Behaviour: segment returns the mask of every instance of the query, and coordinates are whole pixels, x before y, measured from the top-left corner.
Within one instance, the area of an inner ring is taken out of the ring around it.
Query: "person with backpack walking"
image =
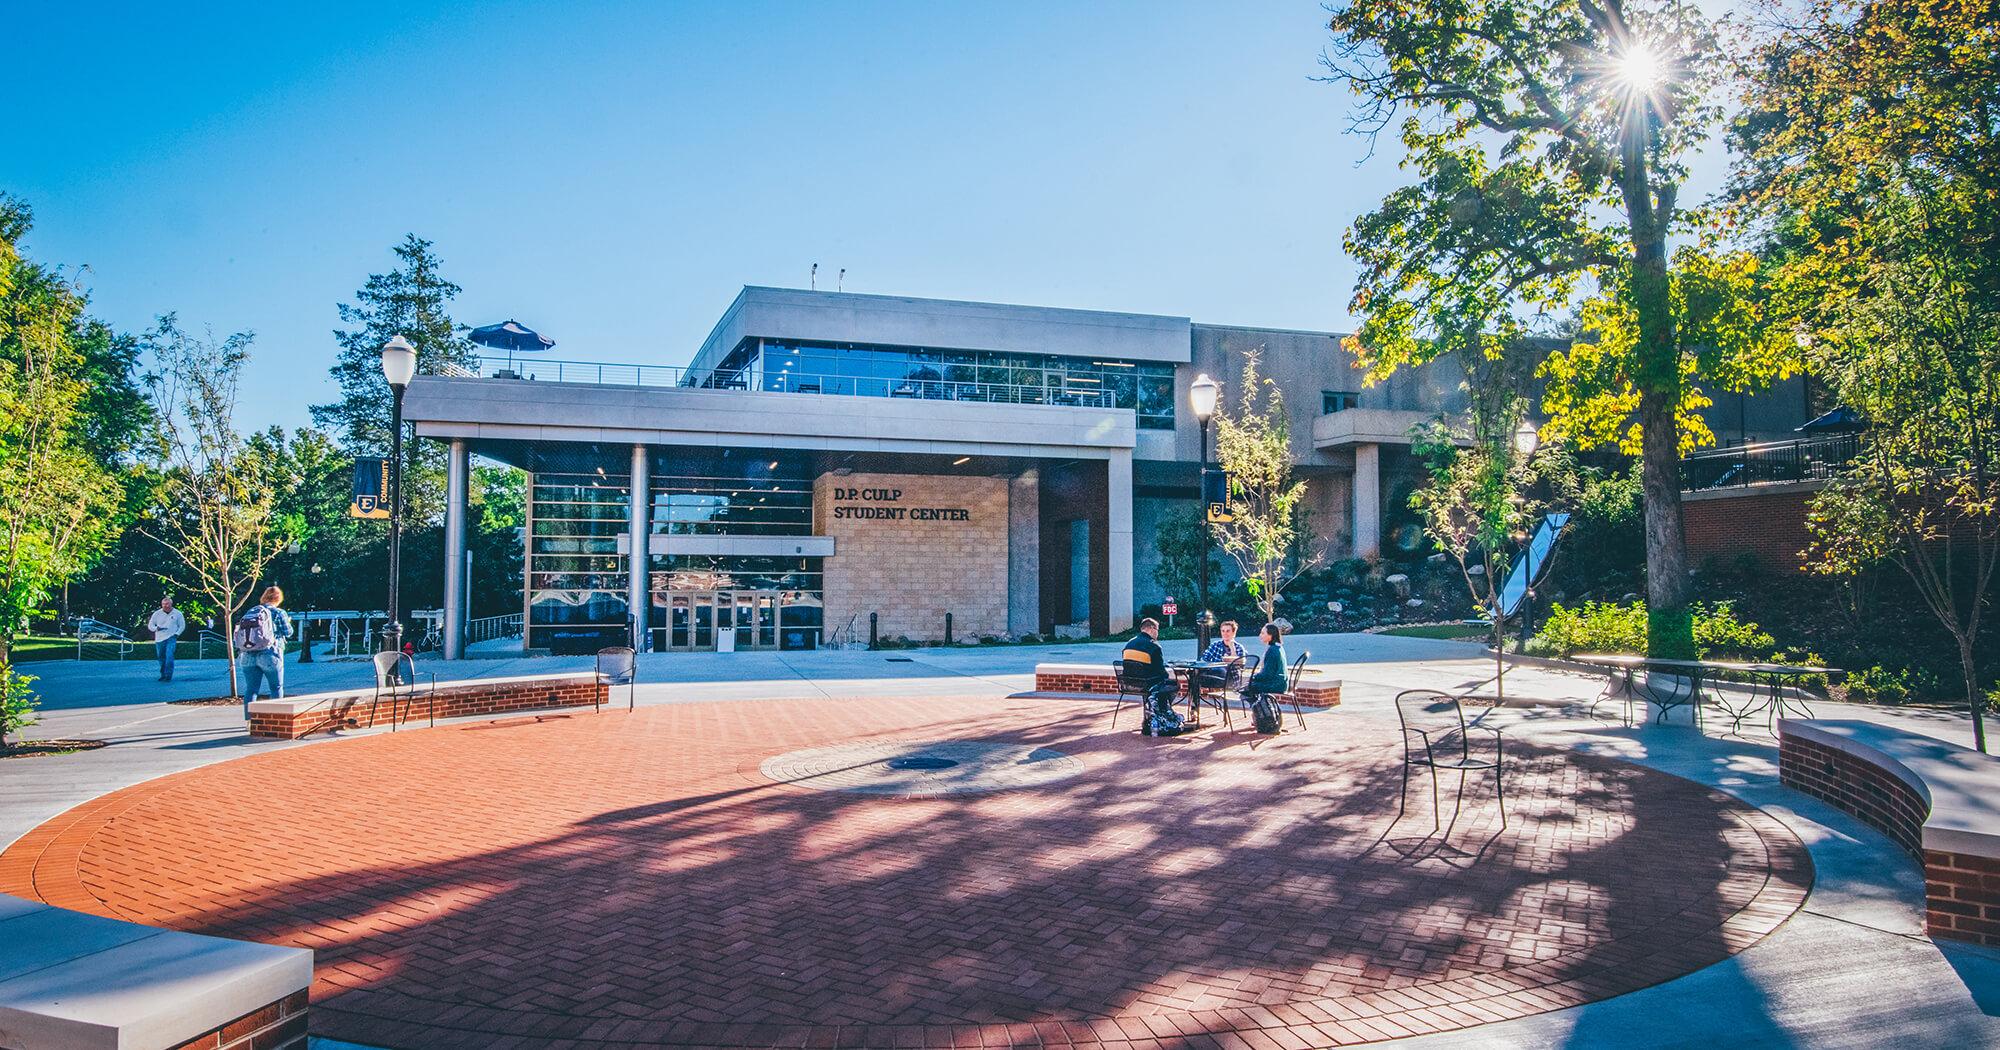
[[[249,721],[249,704],[258,697],[260,687],[268,683],[268,699],[278,699],[284,697],[283,674],[284,642],[293,634],[290,618],[282,608],[283,594],[280,588],[272,585],[263,592],[260,603],[245,611],[235,627],[233,641],[239,656],[239,667],[244,679],[242,695],[245,721]]]

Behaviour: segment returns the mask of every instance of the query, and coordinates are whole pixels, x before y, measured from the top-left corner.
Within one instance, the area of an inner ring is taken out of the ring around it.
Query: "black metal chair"
[[[1302,708],[1297,696],[1298,687],[1304,669],[1311,655],[1310,650],[1304,650],[1294,661],[1288,673],[1287,690],[1285,697],[1293,703],[1295,716],[1302,732],[1306,728]]]
[[[376,676],[375,696],[370,712],[369,726],[374,726],[384,693],[388,694],[391,707],[391,727],[393,732],[407,719],[408,709],[414,700],[417,674],[412,655],[398,651],[387,650],[374,654],[372,660]],[[430,725],[435,726],[435,696],[437,681],[435,672],[427,672],[432,700],[428,706]]]
[[[1468,774],[1490,769],[1494,778],[1496,797],[1505,829],[1508,822],[1503,783],[1504,742],[1500,727],[1466,723],[1459,698],[1434,690],[1407,690],[1394,698],[1404,743],[1403,777],[1397,821],[1405,815],[1411,767],[1428,768],[1432,780],[1434,833],[1441,827],[1447,839],[1461,811]],[[1438,781],[1441,771],[1457,771],[1460,779],[1452,819],[1447,825],[1440,822],[1441,801]],[[1469,741],[1473,729],[1493,734],[1492,758],[1475,756]]]
[[[1247,654],[1231,662],[1223,681],[1214,687],[1215,703],[1223,715],[1225,728],[1233,728],[1231,695],[1241,698],[1260,661],[1258,656]]]
[[[609,686],[628,685],[628,711],[636,708],[636,651],[630,647],[608,647],[598,651],[596,655],[596,672],[600,679],[605,680],[608,694]],[[601,704],[596,707],[601,710]]]
[[[1141,718],[1145,717],[1145,702],[1148,696],[1150,682],[1127,675],[1123,659],[1112,661],[1112,667],[1119,692],[1118,700],[1114,710],[1112,728],[1115,729],[1118,716],[1129,697],[1136,698],[1142,707]]]

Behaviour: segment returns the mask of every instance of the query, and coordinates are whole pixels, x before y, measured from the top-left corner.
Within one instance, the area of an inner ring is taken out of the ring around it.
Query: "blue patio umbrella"
[[[496,349],[505,349],[509,354],[508,370],[513,371],[513,355],[518,352],[538,352],[555,346],[554,341],[511,319],[507,322],[479,327],[472,330],[469,335],[472,342],[478,345]]]
[[[1808,433],[1856,433],[1867,430],[1869,425],[1866,419],[1853,409],[1843,404],[1795,429],[1795,432]]]

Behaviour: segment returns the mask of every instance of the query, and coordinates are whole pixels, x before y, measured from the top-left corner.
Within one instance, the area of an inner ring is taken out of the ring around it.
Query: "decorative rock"
[[[1482,564],[1475,564],[1467,567],[1466,574],[1475,577],[1484,575],[1485,569]]]
[[[1345,607],[1343,602],[1336,600],[1325,603],[1328,611],[1335,613],[1339,613],[1343,612]]]
[[[1397,592],[1399,597],[1407,597],[1409,593],[1409,577],[1402,573],[1390,574],[1384,578],[1384,583],[1394,588]]]
[[[1405,603],[1407,607],[1412,608],[1422,607],[1425,603],[1422,599],[1412,598]]]

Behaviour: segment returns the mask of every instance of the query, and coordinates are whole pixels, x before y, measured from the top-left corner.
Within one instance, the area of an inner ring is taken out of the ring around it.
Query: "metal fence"
[[[1022,383],[971,381],[926,374],[892,377],[765,370],[760,367],[698,370],[681,367],[544,359],[477,359],[471,367],[451,366],[440,373],[449,376],[628,386],[674,386],[708,389],[840,395],[1082,407],[1117,407],[1112,384],[1132,379],[1126,373],[1067,370],[1062,382]]]
[[[1739,446],[1704,451],[1685,458],[1680,463],[1681,486],[1684,491],[1699,491],[1738,486],[1829,479],[1858,454],[1860,437],[1856,433],[1817,438]]]
[[[520,637],[523,631],[523,615],[519,613],[478,618],[467,621],[466,642],[472,644],[496,639]]]

